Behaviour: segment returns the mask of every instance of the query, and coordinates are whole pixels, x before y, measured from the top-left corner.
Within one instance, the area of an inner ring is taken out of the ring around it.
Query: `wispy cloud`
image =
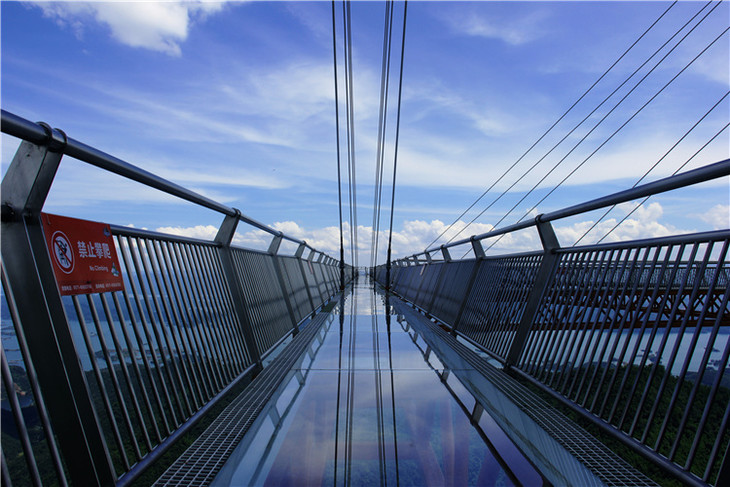
[[[318,38],[329,46],[332,41],[332,28],[329,17],[312,8],[312,4],[300,2],[288,2],[286,5],[287,11]],[[329,4],[324,4],[326,9],[325,12],[329,13]]]
[[[40,76],[60,83],[37,84],[14,78],[13,83],[45,95],[63,99],[77,106],[82,106],[103,116],[103,120],[123,120],[134,128],[144,127],[160,138],[178,141],[217,142],[245,142],[300,149],[317,150],[330,141],[318,135],[330,134],[334,126],[334,97],[331,65],[317,61],[299,58],[274,66],[248,66],[234,62],[204,79],[192,78],[150,83],[141,88],[121,83],[114,79],[80,76],[78,72],[43,66],[18,58],[6,58],[2,61],[36,72]],[[367,112],[377,114],[377,105],[369,96],[363,97],[361,113]],[[96,95],[92,96],[78,96],[79,92]]]
[[[730,228],[730,205],[726,205],[718,204],[710,209],[705,213],[699,216],[699,218],[709,224],[715,229],[725,229]]]
[[[445,16],[444,20],[453,31],[468,35],[498,40],[510,45],[517,46],[529,43],[542,37],[545,33],[545,23],[548,18],[547,12],[543,10],[533,10],[519,17],[501,18],[496,10],[491,11],[489,16],[472,10],[462,10],[457,13]]]
[[[131,47],[148,49],[174,56],[181,56],[181,45],[187,38],[191,25],[197,20],[202,20],[208,15],[219,11],[224,7],[224,2],[199,1],[137,2],[91,2],[60,1],[56,2],[35,2],[43,11],[45,16],[55,19],[59,25],[71,28],[79,39],[83,36],[84,30],[90,22],[95,22],[106,26],[110,31],[110,35],[119,42]]]
[[[169,226],[156,228],[156,231],[162,233],[187,237],[205,240],[213,240],[217,234],[218,228],[212,225],[196,225],[198,226],[186,227],[173,227]]]
[[[239,69],[217,74],[217,84],[206,88],[196,81],[172,83],[163,88],[151,85],[142,90],[109,81],[77,76],[72,73],[31,65],[22,60],[9,61],[26,67],[55,82],[47,84],[27,84],[22,80],[12,80],[43,96],[52,96],[89,114],[84,119],[93,119],[110,134],[115,133],[120,138],[112,138],[115,145],[103,145],[99,148],[180,184],[235,186],[281,189],[314,174],[335,177],[321,170],[323,150],[331,155],[334,151],[334,106],[331,73],[327,66],[300,60],[281,66],[252,69],[241,79]],[[169,150],[158,151],[141,145],[122,144],[124,132],[137,140],[151,134],[157,143],[212,144],[210,148],[222,147],[219,153],[209,151],[203,156],[180,151],[174,158]],[[61,118],[42,115],[49,122],[66,130],[71,137],[90,143],[80,132],[71,129],[64,117],[66,112],[60,110]],[[276,158],[276,165],[271,165],[268,158]],[[77,96],[80,91],[95,96]],[[239,82],[238,90],[233,88],[236,78]],[[264,148],[255,153],[255,146]],[[301,83],[290,83],[295,78]]]
[[[640,206],[614,230],[615,225],[624,217],[612,217],[601,222],[587,235],[587,239],[580,243],[584,244],[594,242],[607,234],[609,235],[602,241],[606,243],[690,233],[694,230],[680,229],[662,220],[664,215],[664,209],[660,203],[654,202],[647,205]],[[569,225],[556,225],[555,230],[557,236],[562,245],[570,246],[588,230],[596,221],[590,220],[573,223]],[[636,208],[636,203],[629,202],[617,206],[618,212],[626,215]]]
[[[473,129],[487,136],[501,136],[516,131],[518,119],[505,110],[497,102],[499,98],[480,99],[478,91],[472,93],[470,98],[456,93],[435,80],[416,80],[406,91],[407,100],[411,103],[416,119],[422,119],[429,116],[438,117],[444,112],[470,123]]]

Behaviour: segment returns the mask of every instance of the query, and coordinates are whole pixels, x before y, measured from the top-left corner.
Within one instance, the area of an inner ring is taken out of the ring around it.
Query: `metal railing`
[[[301,241],[270,228],[230,208],[65,136],[63,132],[2,111],[2,131],[23,140],[2,181],[2,243],[3,339],[2,366],[2,420],[2,485],[128,485],[156,460],[231,388],[260,371],[262,357],[284,338],[306,324],[313,314],[341,289],[339,262]],[[110,225],[125,285],[122,291],[66,296],[59,294],[42,230],[40,212],[64,154],[226,215],[213,242]],[[239,221],[271,234],[270,249],[265,253],[230,245]],[[283,239],[299,244],[295,255],[281,255],[278,250]]]
[[[728,298],[730,230],[617,243],[561,248],[549,222],[628,201],[730,175],[730,159],[708,166],[548,214],[529,221],[468,238],[393,262],[390,274],[385,264],[372,270],[375,280],[451,328],[452,333],[470,340],[505,365],[506,369],[539,387],[611,436],[687,485],[730,485],[730,433],[727,426],[730,419],[730,314]],[[485,256],[482,240],[532,227],[537,229],[544,250],[513,255]],[[449,248],[468,243],[473,247],[473,257],[452,261]]]

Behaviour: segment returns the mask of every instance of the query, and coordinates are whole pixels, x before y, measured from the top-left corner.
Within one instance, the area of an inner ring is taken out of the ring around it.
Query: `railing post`
[[[448,263],[445,259],[440,266],[440,271],[437,277],[436,282],[434,285],[431,299],[428,306],[427,312],[431,314],[436,301],[437,293],[439,288],[442,284]]]
[[[306,248],[306,243],[302,243],[297,249],[295,254],[295,258],[297,258],[304,282],[305,287],[310,303],[312,312],[315,308],[314,300],[313,300],[309,286],[308,279],[307,279],[302,257],[303,253]],[[307,260],[311,260],[314,250],[312,249]],[[315,281],[316,283],[316,275],[313,273]]]
[[[470,296],[480,267],[483,261],[486,257],[483,247],[480,240],[472,239],[471,243],[475,256],[474,266],[470,275],[464,295],[464,297],[457,312],[451,331],[452,335],[456,336],[457,330],[461,322],[463,314]],[[442,247],[442,251],[446,260],[451,261],[451,257],[448,251],[445,247]]]
[[[442,254],[444,262],[451,262],[452,260],[449,250],[444,246],[442,246],[441,249]]]
[[[267,252],[270,255],[277,255],[279,249],[282,242],[283,238],[281,234],[278,234],[273,237]]]
[[[486,255],[480,240],[477,240],[473,235],[471,238],[471,245],[476,259],[481,260],[485,259]]]
[[[298,333],[297,321],[294,313],[289,294],[286,287],[279,257],[277,254],[282,241],[282,233],[274,236],[268,250],[268,254],[272,256],[273,264],[286,306],[288,312],[292,323],[292,327],[294,334]]]
[[[508,368],[516,365],[522,353],[544,292],[553,275],[555,265],[558,260],[558,256],[555,252],[560,246],[551,224],[540,220],[542,215],[538,215],[535,220],[538,231],[544,251],[542,260],[535,279],[532,289],[528,295],[527,302],[518,327],[507,355],[505,364]]]
[[[301,259],[306,248],[306,243],[302,242],[304,243],[301,243],[295,252],[294,256],[299,259]]]
[[[317,271],[318,269],[321,277],[321,285],[318,281],[317,289],[320,294],[319,298],[323,303],[325,302],[323,299],[329,300],[330,297],[335,294],[335,293],[330,290],[330,284],[325,270],[330,260],[329,256],[321,252],[316,262],[317,265],[313,267],[315,278],[317,280]],[[325,294],[326,295],[322,296],[322,286],[324,286]]]
[[[61,451],[65,452],[64,459],[73,485],[113,485],[116,481],[116,475],[93,403],[86,378],[80,362],[58,290],[41,225],[40,213],[61,160],[65,137],[62,132],[48,128],[49,146],[39,146],[26,141],[22,142],[2,181],[2,259],[9,285],[16,301],[17,309],[40,386]]]
[[[241,325],[247,351],[253,363],[255,363],[261,369],[261,363],[260,352],[256,343],[243,290],[243,286],[233,263],[232,250],[230,246],[235,233],[241,212],[235,208],[236,214],[232,216],[226,216],[221,225],[214,240],[216,243],[220,244],[219,253],[224,274],[225,279],[231,292],[235,312]]]
[[[432,263],[432,259],[429,253],[425,252],[426,262],[419,275],[421,278],[419,283],[418,288],[413,300],[414,304],[417,304],[425,281],[423,274],[427,272],[428,266]],[[428,312],[428,310],[425,311]]]
[[[331,281],[332,274],[331,276],[329,267],[331,267],[333,262],[331,257],[324,255],[323,261],[320,266],[320,270],[322,274],[324,281],[325,287],[327,291],[327,295],[331,296],[337,293],[330,287],[334,284]],[[332,286],[337,290],[338,286]]]

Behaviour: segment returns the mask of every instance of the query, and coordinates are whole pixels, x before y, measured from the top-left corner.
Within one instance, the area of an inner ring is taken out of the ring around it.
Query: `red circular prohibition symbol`
[[[54,260],[62,272],[69,274],[73,271],[75,264],[74,253],[69,239],[62,231],[57,231],[53,233],[51,240],[52,246],[51,252],[54,258]]]

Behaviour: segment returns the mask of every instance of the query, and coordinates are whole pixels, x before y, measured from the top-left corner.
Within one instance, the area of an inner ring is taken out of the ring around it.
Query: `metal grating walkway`
[[[280,386],[285,377],[307,349],[323,323],[327,320],[329,314],[322,312],[313,318],[292,340],[286,347],[254,380],[214,421],[206,430],[167,470],[153,485],[158,486],[207,486],[218,473],[273,395]]]

